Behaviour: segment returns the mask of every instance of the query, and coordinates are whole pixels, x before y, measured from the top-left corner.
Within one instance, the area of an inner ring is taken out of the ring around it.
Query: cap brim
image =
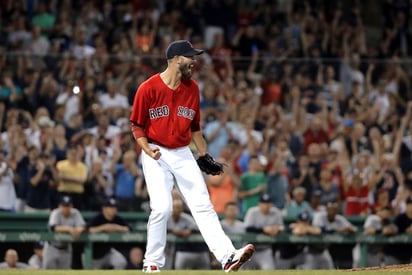
[[[181,55],[187,57],[191,57],[197,55],[199,55],[205,52],[202,50],[197,49],[193,49]]]

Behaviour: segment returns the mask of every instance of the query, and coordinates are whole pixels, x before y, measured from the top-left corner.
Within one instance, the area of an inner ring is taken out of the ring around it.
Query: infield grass
[[[370,275],[374,274],[383,275],[395,275],[412,274],[412,270],[407,272],[380,270],[359,271],[337,270],[282,270],[262,271],[254,270],[242,271],[243,270],[230,274],[249,275],[321,275],[343,275],[347,274],[356,275]],[[147,274],[137,270],[128,270],[126,271],[122,270],[118,271],[112,270],[0,270],[0,275],[21,275],[19,274],[42,275],[126,275]],[[177,271],[173,270],[167,271],[166,270],[155,274],[164,275],[222,275],[226,274],[225,272],[216,270],[211,271],[201,270],[197,270]]]

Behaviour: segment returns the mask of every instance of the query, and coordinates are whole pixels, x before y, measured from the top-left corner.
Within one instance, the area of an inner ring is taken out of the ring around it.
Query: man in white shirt
[[[76,59],[82,60],[83,59],[87,59],[94,55],[96,51],[96,49],[95,48],[91,46],[86,44],[87,36],[86,38],[86,33],[83,31],[79,31],[77,34],[78,39],[76,45],[75,43],[72,49],[72,52]]]
[[[241,221],[237,219],[239,212],[238,206],[236,202],[230,202],[225,205],[224,217],[221,221],[221,223],[223,230],[227,233],[233,233],[238,234],[245,233],[246,230],[244,222]]]
[[[247,211],[244,220],[247,232],[250,232],[274,237],[285,230],[282,214],[280,210],[273,205],[269,195],[267,194],[263,194],[260,199],[258,206],[252,207]],[[263,270],[271,270],[275,269],[275,265],[274,254],[271,243],[262,243],[255,245],[256,249],[255,256],[245,267],[249,268],[251,264],[255,268]]]
[[[102,106],[103,110],[104,110],[109,114],[111,114],[112,109],[118,108],[126,110],[128,110],[130,107],[128,100],[128,98],[124,95],[118,92],[120,87],[116,84],[114,80],[111,79],[107,81],[107,92],[103,93],[99,96],[99,100]]]
[[[39,241],[34,244],[34,249],[33,247],[34,253],[29,259],[28,263],[31,268],[36,269],[40,269],[42,268],[43,256],[43,251],[44,243],[43,241]]]
[[[111,140],[116,137],[118,137],[121,132],[120,128],[118,126],[112,125],[110,124],[110,120],[108,116],[106,115],[100,115],[98,119],[98,125],[92,128],[91,128],[89,132],[96,137],[102,137],[102,136],[107,140]]]
[[[13,182],[14,175],[13,170],[9,168],[7,163],[5,159],[6,152],[4,150],[0,150],[0,211],[11,211],[15,209],[16,201],[17,201],[14,183]]]
[[[338,210],[338,206],[336,202],[327,203],[325,212],[319,212],[315,213],[312,222],[312,226],[320,228],[323,234],[336,233],[353,233],[357,231],[357,228],[348,221],[344,216],[337,214]],[[309,245],[308,253],[305,260],[304,269],[334,269],[334,260],[337,264],[341,263],[340,268],[346,268],[342,265],[346,263],[347,259],[341,259],[342,255],[335,255],[335,259],[332,259],[328,244],[315,244]],[[352,249],[351,247],[345,255],[350,255],[352,258]]]
[[[26,269],[30,267],[28,265],[24,263],[18,262],[18,254],[16,250],[12,249],[8,249],[6,252],[4,260],[6,260],[4,262],[0,263],[0,269]]]

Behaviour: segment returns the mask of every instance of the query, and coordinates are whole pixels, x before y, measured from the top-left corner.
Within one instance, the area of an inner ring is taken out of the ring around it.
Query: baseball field
[[[240,271],[231,274],[248,275],[350,275],[370,275],[374,274],[381,275],[393,275],[412,274],[412,271],[406,270],[389,271],[385,268],[380,270],[367,270],[355,271],[333,270],[284,270],[262,271]],[[122,271],[104,270],[69,270],[65,271],[47,270],[1,270],[0,275],[15,275],[26,274],[35,275],[39,274],[44,275],[128,275],[145,274],[140,271],[132,270]],[[187,271],[164,271],[155,274],[168,275],[219,275],[227,274],[222,271],[202,271],[189,270]]]

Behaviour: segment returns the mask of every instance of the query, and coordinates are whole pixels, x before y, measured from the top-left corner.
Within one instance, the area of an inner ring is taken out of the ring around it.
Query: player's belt
[[[166,147],[166,148],[168,147],[164,145],[159,142],[156,141],[149,138],[148,139],[148,143],[150,143],[164,147]]]

